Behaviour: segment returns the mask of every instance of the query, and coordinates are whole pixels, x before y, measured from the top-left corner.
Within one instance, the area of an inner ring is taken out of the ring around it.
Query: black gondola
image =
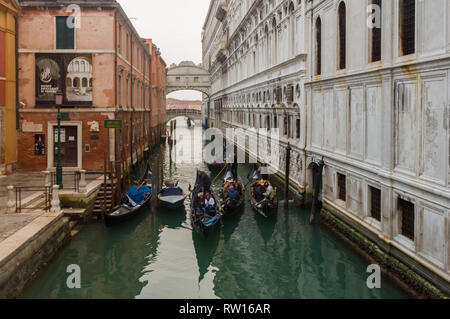
[[[222,208],[224,216],[228,216],[233,215],[239,212],[242,212],[242,209],[245,205],[245,189],[242,182],[238,177],[238,187],[237,191],[239,192],[240,198],[239,200],[227,198],[228,188],[227,184],[235,182],[232,172],[231,167],[227,172],[224,181],[224,185],[221,192]]]
[[[220,206],[217,198],[211,188],[210,193],[213,198],[215,203],[214,210],[210,211],[207,214],[204,210],[203,204],[205,196],[198,187],[196,187],[191,193],[190,207],[191,209],[191,223],[193,227],[197,232],[201,233],[205,236],[211,233],[218,228],[221,224],[221,218],[222,218]],[[195,184],[198,185],[198,179]]]
[[[124,194],[122,198],[121,204],[112,209],[111,212],[104,214],[105,224],[109,226],[125,221],[140,213],[145,210],[145,208],[152,198],[152,173],[149,164],[148,164],[144,175],[139,182],[139,186],[135,186],[131,187],[127,194]],[[143,191],[143,199],[138,203],[133,203],[132,199],[129,196],[130,191]]]
[[[261,215],[267,218],[277,213],[278,209],[278,204],[277,191],[275,187],[274,190],[273,199],[271,200],[267,198],[256,198],[255,189],[258,186],[263,186],[266,182],[271,186],[270,181],[264,180],[258,170],[254,169],[253,173],[251,177],[252,184],[250,189],[251,201],[251,205],[254,210]]]

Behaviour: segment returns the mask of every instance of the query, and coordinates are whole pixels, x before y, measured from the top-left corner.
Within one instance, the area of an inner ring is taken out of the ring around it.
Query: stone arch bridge
[[[209,97],[211,93],[211,84],[210,73],[205,69],[200,65],[202,64],[197,65],[193,62],[189,61],[182,61],[179,65],[173,64],[168,68],[166,85],[167,87],[167,95],[176,91],[187,90],[193,90],[201,92],[205,94]]]
[[[166,112],[166,116],[167,122],[169,122],[174,119],[178,117],[186,117],[192,120],[193,121],[198,120],[202,120],[202,113],[200,110],[188,109],[167,109]]]

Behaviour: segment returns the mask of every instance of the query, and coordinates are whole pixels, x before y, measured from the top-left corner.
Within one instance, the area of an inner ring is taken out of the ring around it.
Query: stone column
[[[86,170],[80,170],[80,175],[79,188],[79,192],[82,193],[86,193],[87,191],[86,185],[87,187],[86,178]]]
[[[7,207],[7,212],[8,214],[12,214],[16,212],[16,200],[14,190],[15,190],[14,186],[8,186],[7,189],[8,196]]]
[[[44,186],[47,187],[51,187],[51,173],[49,171],[45,171],[43,172],[45,176],[45,182]]]
[[[59,187],[58,185],[54,185],[53,188],[53,192],[51,204],[51,213],[59,213],[61,212],[59,196]]]

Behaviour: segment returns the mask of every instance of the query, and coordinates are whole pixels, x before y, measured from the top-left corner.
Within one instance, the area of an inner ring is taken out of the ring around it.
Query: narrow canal
[[[241,215],[224,220],[224,226],[218,234],[205,240],[191,230],[188,199],[185,210],[174,212],[166,211],[153,202],[148,211],[127,223],[113,228],[107,228],[99,222],[93,222],[85,227],[56,257],[28,288],[22,297],[27,298],[229,298],[392,298],[408,298],[407,294],[383,276],[381,289],[367,289],[367,262],[323,226],[309,226],[309,211],[297,208],[280,208],[277,216],[267,219],[255,214],[248,203]],[[206,165],[178,164],[170,163],[168,146],[162,146],[152,155],[151,162],[157,184],[169,177],[179,181],[181,187],[187,191],[189,184],[194,182],[197,167],[207,171]],[[66,283],[68,274],[66,270],[71,263],[81,267],[81,289],[68,289]],[[245,182],[250,168],[242,166],[238,172]],[[222,180],[218,178],[214,185],[214,189],[220,190]],[[179,120],[178,128],[186,122]]]

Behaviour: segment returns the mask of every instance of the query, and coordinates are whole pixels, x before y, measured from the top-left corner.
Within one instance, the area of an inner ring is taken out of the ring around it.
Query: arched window
[[[339,69],[345,69],[346,67],[346,7],[344,2],[340,2],[338,10],[339,30],[339,42],[338,40],[339,46]]]
[[[320,17],[318,17],[316,21],[316,55],[316,75],[321,75],[322,57],[322,44],[321,42],[322,38],[322,34],[321,30],[322,26]]]
[[[399,3],[400,4],[399,11],[399,21],[400,51],[400,55],[407,55],[415,53],[415,4],[416,0],[400,0]]]
[[[78,88],[80,87],[80,80],[79,78],[75,78],[74,81],[73,87]]]
[[[84,87],[84,88],[88,87],[88,79],[87,78],[83,78],[82,81],[82,87]]]
[[[72,86],[72,79],[71,78],[67,78],[66,81],[66,86],[67,88],[71,88]]]

